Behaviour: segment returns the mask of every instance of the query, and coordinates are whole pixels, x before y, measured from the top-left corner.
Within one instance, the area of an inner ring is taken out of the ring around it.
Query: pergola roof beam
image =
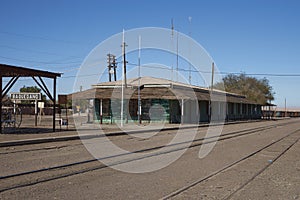
[[[3,89],[2,92],[2,98],[6,97],[4,96],[7,95],[8,92],[18,79],[20,76],[17,76],[10,79],[10,80]]]
[[[43,81],[42,84],[33,76],[32,78],[38,85],[46,94],[50,99],[51,100],[53,101],[53,98],[51,94],[45,85]],[[41,79],[40,76],[39,78]]]
[[[61,77],[61,73],[56,73],[45,71],[35,69],[31,69],[23,67],[15,66],[4,64],[0,64],[0,75],[3,77],[13,77],[17,76],[26,77],[39,76],[49,78]]]
[[[56,79],[57,77],[61,77],[61,73],[56,73],[45,71],[16,66],[9,65],[5,64],[0,64],[0,125],[1,125],[0,129],[0,133],[2,133],[2,100],[18,79],[20,77],[31,77],[53,102],[53,130],[55,133],[55,119],[56,91]],[[45,83],[42,79],[41,77],[54,79],[53,80],[53,96],[52,96],[47,87]],[[12,77],[4,88],[5,89],[2,89],[3,81],[3,77]],[[38,80],[34,77],[39,77],[40,83]]]

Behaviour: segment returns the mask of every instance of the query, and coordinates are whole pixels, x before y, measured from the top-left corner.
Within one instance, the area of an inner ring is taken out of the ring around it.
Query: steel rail
[[[161,198],[160,200],[166,200],[175,197],[180,194],[197,185],[213,177],[214,177],[228,169],[252,157],[258,153],[270,147],[271,146],[280,142],[286,138],[300,131],[300,129],[296,129],[298,130],[293,131],[287,135],[284,136],[275,141],[272,142],[257,150],[256,150],[249,154],[239,159],[212,173],[203,178],[201,178],[167,195]],[[299,138],[290,145],[274,159],[272,163],[269,164],[261,170],[256,174],[249,180],[235,191],[227,197],[224,199],[229,199],[237,192],[243,188],[248,184],[256,177],[269,167],[269,166],[277,160],[285,153],[294,145],[300,140],[300,138]]]
[[[120,161],[107,166],[108,165],[100,164],[99,166],[84,168],[86,169],[81,169],[76,171],[63,174],[59,174],[55,176],[43,178],[39,178],[38,180],[32,182],[19,184],[5,188],[0,189],[0,193],[5,191],[37,184],[67,177],[92,171],[130,162],[164,154],[182,150],[188,148],[190,149],[196,147],[206,144],[218,141],[222,141],[243,136],[261,132],[265,130],[268,130],[284,124],[277,124],[273,125],[270,125],[262,127],[247,129],[240,131],[236,131],[224,134],[220,136],[216,136],[197,139],[192,141],[193,142],[189,147],[182,147],[174,149],[164,152],[156,153],[132,159]],[[4,180],[17,177],[35,174],[43,172],[48,172],[54,170],[65,169],[69,167],[82,165],[88,163],[97,162],[109,158],[124,156],[130,154],[129,153],[121,154],[115,155],[108,157],[96,159],[92,159],[55,166],[34,170],[3,176],[0,177],[0,180]],[[169,145],[163,145],[144,149],[138,150],[130,153],[140,153],[159,149]],[[185,142],[177,143],[168,146],[174,146],[186,143],[191,141],[186,141]],[[212,139],[214,138],[216,139],[204,143],[203,140],[206,139]]]

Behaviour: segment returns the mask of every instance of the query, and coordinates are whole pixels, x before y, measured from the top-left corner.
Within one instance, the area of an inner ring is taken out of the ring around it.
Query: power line
[[[35,36],[23,34],[10,32],[6,31],[1,31],[0,29],[0,34],[10,35],[20,37],[22,37],[36,39],[40,40],[51,41],[60,43],[64,43],[76,45],[82,45],[77,42],[62,40],[58,39],[46,38],[48,37]]]
[[[0,45],[1,48],[5,48],[14,50],[19,51],[26,52],[30,52],[34,53],[43,54],[57,56],[61,56],[61,54],[51,52],[39,51],[30,49],[20,48],[15,47],[6,45]],[[81,58],[78,56],[70,56],[70,58]]]
[[[13,58],[4,56],[0,56],[0,58],[8,59],[11,60],[25,62],[32,63],[47,64],[53,64],[58,65],[65,64],[63,65],[68,64],[81,64],[81,62],[80,61],[68,62],[53,62],[41,61],[37,61],[22,59]]]
[[[98,72],[97,74],[93,74],[79,75],[64,76],[60,77],[63,78],[69,78],[82,77],[86,77],[97,76],[102,75],[105,73],[101,73],[99,74]]]
[[[235,72],[226,72],[223,71],[219,72],[215,72],[215,74],[226,75],[232,74],[236,75],[240,75],[243,74],[249,76],[259,76],[276,77],[300,77],[300,74],[283,74],[277,73],[279,74],[271,73],[253,73]],[[212,72],[210,71],[192,70],[182,68],[178,68],[178,71],[190,72],[197,73],[206,73],[210,74]],[[141,67],[148,68],[158,69],[162,69],[171,71],[173,69],[171,69],[167,67],[156,66],[146,65],[141,65]],[[130,65],[137,66],[137,64],[131,63],[127,63]]]
[[[220,72],[215,72],[215,74],[223,75],[227,75],[231,74],[235,75],[239,75],[243,74],[247,76],[256,76],[275,77],[300,77],[300,74],[286,74],[276,73],[278,74],[272,73],[254,73],[234,72],[226,72],[222,71]],[[0,58],[8,59],[18,61],[34,63],[45,64],[59,65],[74,64],[81,64],[81,62],[80,61],[68,62],[54,62],[38,61],[10,58],[11,57],[0,56]],[[143,68],[161,69],[170,71],[173,69],[166,67],[157,66],[149,65],[141,65],[142,69]],[[205,73],[209,74],[212,72],[210,71],[191,70],[182,68],[178,68],[178,71],[186,72],[199,73]],[[79,69],[78,66],[67,66],[69,67],[76,68],[74,69],[67,70],[64,72],[74,71]],[[100,74],[90,74],[88,75],[82,75],[85,77],[98,75]],[[138,66],[137,64],[128,62],[127,64],[133,66]],[[69,78],[78,77],[76,76],[65,76],[61,78]],[[65,66],[60,66],[63,67],[67,67]],[[82,76],[77,76],[80,77]]]
[[[250,76],[265,76],[280,77],[300,77],[300,74],[279,74],[269,73],[271,74],[267,73],[246,73],[240,72],[240,73],[224,72],[220,72],[220,74],[233,74],[237,75],[244,74]]]

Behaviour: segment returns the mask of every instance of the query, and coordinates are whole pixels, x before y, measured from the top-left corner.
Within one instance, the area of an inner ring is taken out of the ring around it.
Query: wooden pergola
[[[22,67],[3,64],[0,64],[0,120],[1,124],[0,133],[2,133],[2,101],[5,96],[13,86],[20,77],[31,77],[36,83],[43,91],[53,103],[53,130],[55,133],[55,120],[56,108],[55,110],[56,102],[56,81],[57,77],[61,77],[61,73],[56,73],[45,71],[33,69]],[[53,79],[53,90],[52,95],[48,88],[43,79],[44,78],[48,78]],[[3,84],[3,77],[9,77],[11,78],[5,86]]]

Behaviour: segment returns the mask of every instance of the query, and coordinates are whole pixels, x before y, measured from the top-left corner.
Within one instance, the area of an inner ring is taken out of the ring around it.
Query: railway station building
[[[89,117],[89,121],[101,123],[114,123],[118,122],[122,119],[128,122],[138,122],[143,123],[153,121],[164,121],[168,123],[206,123],[212,121],[229,121],[240,120],[261,119],[262,114],[261,105],[248,100],[245,96],[226,92],[218,90],[213,90],[160,78],[146,77],[128,79],[126,85],[121,81],[105,82],[93,85],[87,90],[71,94],[69,97],[73,99],[73,105],[83,100],[88,100],[89,104],[89,113],[93,113]],[[123,115],[121,111],[123,106]]]

